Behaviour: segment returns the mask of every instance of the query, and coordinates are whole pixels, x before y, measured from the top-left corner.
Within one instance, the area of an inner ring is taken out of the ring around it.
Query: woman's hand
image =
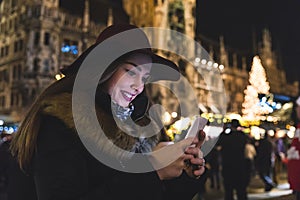
[[[191,146],[186,149],[185,154],[190,155],[192,155],[192,158],[188,160],[185,161],[185,165],[186,165],[185,169],[184,169],[187,174],[191,177],[198,178],[204,173],[205,169],[205,161],[203,157],[203,153],[201,151],[198,147]]]
[[[204,142],[206,135],[204,131],[202,130],[200,130],[195,137],[192,142],[192,145],[188,147],[185,151],[185,154],[191,155],[193,156],[192,159],[188,160],[185,161],[186,165],[185,172],[191,177],[199,178],[204,172],[205,170],[205,160],[204,160],[202,151],[200,149]]]
[[[193,159],[193,155],[192,154],[188,154],[182,153],[182,149],[181,151],[181,156],[171,163],[166,166],[162,168],[157,169],[156,171],[160,179],[161,180],[165,180],[175,178],[181,175],[183,171],[186,167],[186,163],[185,165],[186,160],[190,160]],[[153,150],[155,151],[163,148],[166,147],[170,148],[171,151],[174,148],[180,149],[180,145],[176,144],[175,144],[172,142],[160,142]],[[155,160],[155,162],[164,158],[158,158],[158,155]],[[176,151],[173,151],[174,154],[172,155],[176,154]],[[160,163],[164,161],[159,161]]]
[[[188,175],[192,177],[198,177],[204,173],[205,167],[204,169],[205,162],[200,148],[204,141],[205,137],[205,133],[202,130],[198,132],[195,138],[188,138],[181,141],[175,144],[172,142],[160,142],[153,150],[152,158],[150,156],[150,160],[155,168],[160,179],[163,180],[174,178],[180,176],[184,169]]]

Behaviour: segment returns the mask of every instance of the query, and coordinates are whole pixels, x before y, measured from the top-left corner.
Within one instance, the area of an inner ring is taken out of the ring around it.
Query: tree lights
[[[244,101],[242,105],[243,107],[242,111],[243,115],[243,118],[247,121],[251,121],[260,120],[260,116],[264,114],[268,114],[270,112],[259,105],[260,101],[258,97],[258,94],[269,94],[269,91],[270,87],[268,82],[267,81],[266,74],[265,70],[262,65],[259,56],[255,56],[253,59],[251,70],[249,74],[249,79],[250,85],[248,85],[245,91],[244,90],[245,96]]]

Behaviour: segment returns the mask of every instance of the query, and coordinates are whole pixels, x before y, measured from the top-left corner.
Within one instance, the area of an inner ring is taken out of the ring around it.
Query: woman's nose
[[[141,79],[136,79],[131,86],[132,90],[133,88],[134,90],[139,92],[143,89],[144,85],[144,84]]]

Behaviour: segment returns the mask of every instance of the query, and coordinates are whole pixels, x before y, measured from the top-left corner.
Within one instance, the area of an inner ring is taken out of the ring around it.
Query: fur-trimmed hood
[[[117,159],[125,159],[131,156],[134,152],[145,153],[150,152],[155,145],[162,139],[162,126],[153,118],[150,119],[145,112],[143,116],[135,117],[135,120],[125,124],[114,118],[110,111],[110,104],[108,104],[109,100],[106,95],[96,95],[96,105],[87,94],[80,95],[81,100],[76,101],[81,103],[72,108],[72,93],[60,93],[62,94],[52,96],[42,101],[42,113],[49,115],[54,116],[64,122],[67,127],[74,130],[79,136],[86,148],[90,151],[101,151],[110,156],[117,157]],[[153,133],[149,138],[147,134],[143,135],[144,133],[149,132],[150,129]],[[98,117],[94,117],[93,113]],[[141,110],[138,110],[140,115]],[[145,139],[140,139],[141,137]]]

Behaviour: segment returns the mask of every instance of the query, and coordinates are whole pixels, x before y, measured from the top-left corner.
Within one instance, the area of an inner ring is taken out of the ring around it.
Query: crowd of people
[[[243,129],[238,120],[234,119],[229,123],[224,125],[224,128],[220,135],[216,145],[205,158],[207,162],[207,178],[208,182],[207,187],[219,190],[224,189],[224,200],[234,200],[236,195],[238,200],[248,199],[247,194],[247,189],[252,179],[258,177],[264,185],[264,191],[269,192],[277,186],[285,175],[288,175],[286,180],[289,184],[295,195],[297,200],[299,200],[300,182],[300,158],[299,154],[300,146],[300,124],[297,125],[297,129],[294,138],[290,139],[287,135],[283,136],[277,134],[279,129],[271,130],[266,130],[261,134],[259,139],[251,137],[250,134],[244,133]],[[300,96],[296,102],[296,109],[300,120]],[[206,192],[202,188],[200,198]]]

